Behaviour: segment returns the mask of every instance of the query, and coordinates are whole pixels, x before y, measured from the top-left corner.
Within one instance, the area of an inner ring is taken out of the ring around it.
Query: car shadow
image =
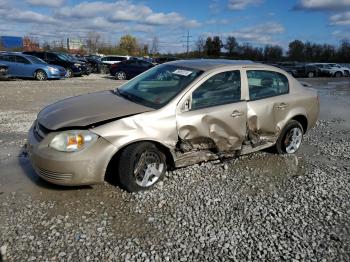
[[[48,182],[43,179],[37,175],[33,167],[32,166],[28,156],[25,151],[22,151],[18,157],[18,159],[17,157],[18,163],[26,177],[34,184],[38,187],[56,191],[70,191],[80,189],[80,190],[85,189],[92,189],[92,186],[66,186],[56,185]]]
[[[101,78],[113,80],[117,80],[118,79],[114,76],[108,75],[105,75],[101,76]]]

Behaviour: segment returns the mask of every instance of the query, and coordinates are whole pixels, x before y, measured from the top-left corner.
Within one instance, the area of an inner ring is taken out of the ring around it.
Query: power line
[[[185,48],[186,46],[186,55],[188,55],[189,51],[190,43],[194,41],[189,39],[193,38],[192,37],[189,32],[189,30],[187,30],[187,35],[186,35],[182,37],[187,39],[184,41],[180,41],[186,43]]]

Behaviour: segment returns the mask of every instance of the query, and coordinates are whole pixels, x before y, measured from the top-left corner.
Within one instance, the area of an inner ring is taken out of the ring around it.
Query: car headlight
[[[97,139],[99,137],[95,134],[87,130],[73,130],[69,131],[64,131],[61,133],[55,136],[50,143],[49,146],[50,147],[56,150],[64,152],[75,152],[83,149],[94,143]]]
[[[81,64],[77,63],[75,63],[74,66],[77,67],[81,67]]]
[[[58,71],[58,69],[53,67],[48,66],[50,67],[47,68],[51,71]]]

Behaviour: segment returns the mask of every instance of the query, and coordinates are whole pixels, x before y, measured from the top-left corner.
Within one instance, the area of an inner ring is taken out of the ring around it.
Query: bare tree
[[[203,37],[201,36],[199,36],[195,44],[196,48],[196,51],[199,53],[203,53],[205,48],[205,41]]]
[[[95,53],[99,50],[98,49],[100,43],[101,35],[99,33],[92,31],[88,33],[86,43],[87,48],[89,53]]]

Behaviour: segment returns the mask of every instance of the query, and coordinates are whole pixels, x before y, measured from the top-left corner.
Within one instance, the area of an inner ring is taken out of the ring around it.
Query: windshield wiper
[[[126,99],[135,103],[139,103],[135,98],[135,97],[129,94],[127,94],[124,92],[125,93],[119,92],[121,91],[117,88],[114,90],[113,91],[115,94],[120,96]]]

